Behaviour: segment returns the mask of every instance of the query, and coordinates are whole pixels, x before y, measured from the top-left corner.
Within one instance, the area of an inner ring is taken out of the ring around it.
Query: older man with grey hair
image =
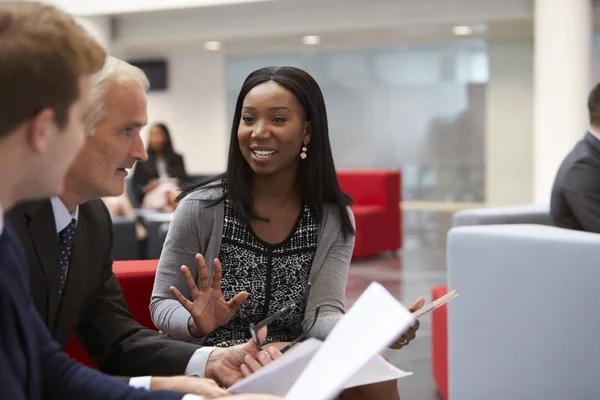
[[[120,376],[132,385],[149,389],[169,389],[215,397],[226,393],[214,380],[227,387],[244,376],[241,369],[245,357],[249,356],[265,363],[281,354],[272,348],[268,357],[260,353],[252,342],[226,349],[207,348],[173,340],[162,334],[143,327],[130,316],[121,290],[112,270],[111,248],[113,239],[111,218],[100,197],[121,195],[125,188],[125,178],[136,161],[145,161],[148,157],[139,133],[147,123],[146,91],[150,85],[142,70],[109,56],[102,70],[93,76],[92,109],[86,120],[87,137],[83,148],[68,171],[62,194],[47,201],[24,204],[8,213],[26,249],[31,277],[31,292],[38,310],[57,342],[64,349],[74,333],[90,357],[103,372]],[[189,375],[197,375],[210,379],[201,379]]]

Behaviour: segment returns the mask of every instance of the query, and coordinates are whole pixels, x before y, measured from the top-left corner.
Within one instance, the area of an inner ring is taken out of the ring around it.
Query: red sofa
[[[431,337],[432,357],[432,366],[433,378],[442,399],[443,400],[448,400],[448,311],[447,304],[445,304],[432,312],[432,320],[431,325],[432,333]],[[446,295],[448,291],[447,286],[443,285],[432,288],[432,301]]]
[[[399,170],[338,170],[337,175],[339,183],[343,191],[353,197],[355,203],[351,208],[355,217],[357,232],[353,258],[357,258],[374,256],[387,251],[395,251],[401,249],[402,245],[401,229],[402,225],[400,208],[401,196],[401,175]]]
[[[120,284],[124,294],[125,300],[134,319],[146,327],[151,329],[156,330],[150,316],[149,304],[154,282],[158,260],[140,260],[138,261],[115,261],[113,264],[113,270]],[[90,359],[75,337],[73,336],[70,341],[65,350],[70,357],[90,367],[98,369]]]

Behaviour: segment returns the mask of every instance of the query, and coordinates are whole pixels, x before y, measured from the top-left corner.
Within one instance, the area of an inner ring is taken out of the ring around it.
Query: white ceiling
[[[275,1],[273,0],[167,0],[81,0],[45,0],[45,2],[51,3],[67,12],[76,16],[84,17],[110,15],[117,15],[131,13],[157,11],[176,9],[189,9],[214,6],[219,6],[251,2],[268,1]]]
[[[443,29],[446,36],[453,25],[467,24],[485,26],[494,22],[531,20],[532,10],[530,0],[275,0],[275,1],[181,10],[169,10],[122,15],[116,18],[114,45],[122,47],[135,47],[161,44],[167,46],[172,44],[200,42],[207,40],[234,41],[257,40],[267,38],[317,34],[323,36],[344,34],[363,35],[367,38],[375,35],[380,40],[392,39],[395,35],[420,36],[432,29]]]
[[[301,40],[302,35],[319,35],[323,38],[320,48],[339,48],[349,44],[353,47],[362,46],[456,40],[452,33],[452,25],[469,25],[476,28],[472,37],[494,40],[516,37],[531,37],[533,29],[533,0],[273,0],[263,2],[122,14],[113,18],[113,48],[117,51],[127,52],[152,50],[155,54],[158,49],[170,50],[178,46],[201,45],[204,41],[213,40],[223,41],[225,50],[234,53],[261,50],[281,50],[302,47]],[[167,4],[181,0],[162,0]]]

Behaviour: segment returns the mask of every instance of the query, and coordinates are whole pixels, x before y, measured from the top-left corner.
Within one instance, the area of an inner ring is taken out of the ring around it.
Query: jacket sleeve
[[[572,167],[567,173],[564,193],[565,199],[574,215],[584,231],[596,233],[600,233],[600,167],[583,162],[579,162]]]
[[[76,335],[90,357],[102,371],[115,375],[135,376],[154,375],[183,375],[192,355],[200,347],[191,344],[173,340],[166,335],[143,327],[132,317],[127,306],[120,286],[112,270],[112,263],[109,251],[102,272],[101,282],[92,295],[82,317],[79,321],[76,331]],[[104,211],[110,228],[112,228],[108,212],[104,206]],[[110,229],[110,240],[112,244],[112,229]]]
[[[71,399],[102,400],[106,399],[131,400],[153,399],[176,400],[182,399],[183,394],[171,392],[154,391],[150,392],[143,389],[133,389],[125,383],[86,367],[70,359],[65,353],[61,352],[59,346],[51,339],[48,331],[31,305],[33,329],[36,333],[40,357],[42,377],[42,391],[44,399]]]

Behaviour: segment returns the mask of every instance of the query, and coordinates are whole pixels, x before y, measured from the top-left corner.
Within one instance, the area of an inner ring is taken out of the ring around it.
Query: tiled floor
[[[435,286],[446,283],[445,245],[446,235],[450,222],[447,215],[413,212],[404,214],[404,245],[402,251],[397,254],[386,255],[380,258],[356,261],[352,263],[348,282],[346,297],[346,304],[348,308],[373,280],[380,283],[405,305],[409,305],[420,296],[425,296],[427,302],[431,301],[431,289]],[[402,400],[427,400],[438,399],[431,373],[431,318],[427,315],[421,318],[417,338],[407,347],[401,350],[390,350],[385,353],[393,364],[406,371],[412,371],[414,375],[398,380]]]

